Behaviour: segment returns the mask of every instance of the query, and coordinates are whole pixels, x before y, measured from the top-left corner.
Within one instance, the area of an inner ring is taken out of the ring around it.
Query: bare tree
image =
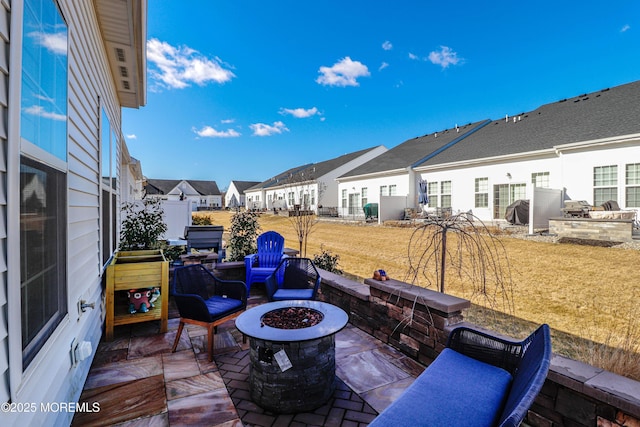
[[[502,308],[512,313],[513,307],[511,271],[506,251],[500,239],[489,230],[481,220],[469,213],[463,213],[446,218],[428,221],[413,232],[408,245],[409,278],[413,283],[425,281],[428,286],[434,286],[440,292],[445,292],[446,280],[457,276],[462,286],[471,286],[471,293],[484,299],[494,309],[501,302]]]
[[[293,199],[299,201],[292,206],[288,206],[289,212],[289,219],[293,227],[299,243],[299,251],[302,257],[306,257],[307,249],[308,237],[317,223],[317,217],[316,213],[312,208],[312,195],[317,191],[316,207],[319,203],[324,187],[323,182],[316,182],[314,174],[316,168],[312,166],[300,171],[290,174],[284,186],[285,196],[288,197],[290,193],[293,193]]]

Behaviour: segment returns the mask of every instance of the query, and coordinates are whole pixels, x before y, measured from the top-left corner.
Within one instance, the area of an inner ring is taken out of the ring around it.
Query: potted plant
[[[105,333],[107,341],[112,339],[114,326],[153,320],[161,320],[160,332],[167,332],[168,306],[168,286],[169,264],[160,248],[162,243],[159,239],[167,229],[160,200],[146,199],[132,203],[125,203],[122,209],[125,214],[122,223],[119,248],[106,268],[106,329]],[[130,312],[131,304],[116,304],[116,292],[125,291],[133,298],[142,293],[135,290],[157,289],[161,292],[158,300],[151,309],[141,311]]]

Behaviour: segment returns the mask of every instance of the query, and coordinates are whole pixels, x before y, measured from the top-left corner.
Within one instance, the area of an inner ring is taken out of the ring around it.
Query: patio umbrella
[[[429,202],[428,194],[427,193],[427,181],[423,179],[420,179],[418,183],[418,201],[420,204],[427,205]]]

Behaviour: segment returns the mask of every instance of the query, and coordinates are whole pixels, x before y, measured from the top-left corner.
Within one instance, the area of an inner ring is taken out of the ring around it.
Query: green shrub
[[[213,225],[213,224],[210,217],[206,215],[193,215],[192,218],[192,225]]]
[[[331,251],[323,249],[321,245],[321,254],[314,254],[313,261],[316,266],[327,271],[332,272],[338,274],[343,274],[343,270],[341,270],[338,266],[340,256],[336,254],[332,254]]]
[[[226,248],[228,261],[242,261],[246,255],[252,254],[257,252],[256,239],[260,231],[260,226],[258,223],[258,217],[256,213],[246,211],[236,213],[231,217],[230,237]]]
[[[167,225],[164,221],[163,216],[164,213],[160,199],[145,199],[141,201],[123,204],[122,210],[125,214],[121,229],[119,250],[126,250],[151,249],[158,249],[161,243],[158,239],[167,231]]]

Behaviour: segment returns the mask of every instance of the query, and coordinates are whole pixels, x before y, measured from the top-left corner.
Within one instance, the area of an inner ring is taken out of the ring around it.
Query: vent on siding
[[[126,62],[124,50],[121,48],[115,48],[116,56],[119,62]]]
[[[126,78],[129,77],[128,73],[128,69],[126,67],[122,66],[119,67],[121,76],[122,77]]]
[[[130,89],[130,85],[129,81],[125,80],[122,81],[123,87],[125,90],[129,90]]]

